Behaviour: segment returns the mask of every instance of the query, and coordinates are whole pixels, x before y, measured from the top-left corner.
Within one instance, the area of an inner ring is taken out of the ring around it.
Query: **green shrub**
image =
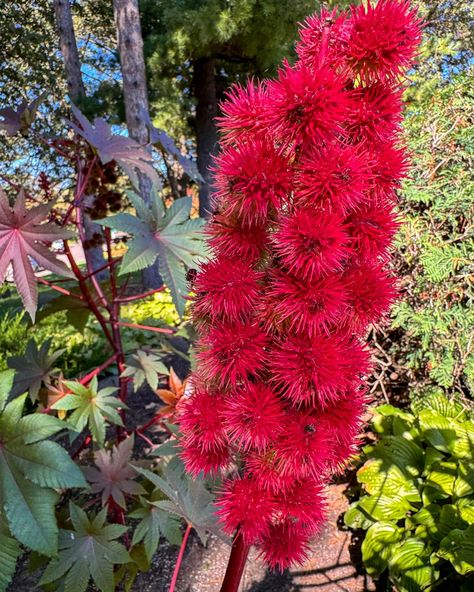
[[[399,592],[417,592],[434,589],[467,591],[474,589],[474,464],[472,452],[474,445],[474,427],[470,412],[460,404],[441,395],[433,395],[413,403],[409,412],[388,405],[377,407],[372,421],[373,429],[379,436],[377,443],[364,447],[364,463],[357,473],[360,498],[352,504],[345,515],[345,522],[350,528],[366,530],[362,548],[363,563],[368,573],[376,578],[388,572],[390,581]]]
[[[386,385],[421,395],[439,388],[448,394],[457,392],[469,397],[474,395],[474,180],[474,134],[472,73],[466,72],[446,79],[439,74],[425,81],[416,76],[409,92],[410,101],[405,122],[406,138],[411,155],[411,170],[400,197],[400,213],[404,223],[398,237],[396,273],[401,277],[402,297],[393,312],[392,328],[380,340],[389,361],[387,377],[395,371],[399,384]]]

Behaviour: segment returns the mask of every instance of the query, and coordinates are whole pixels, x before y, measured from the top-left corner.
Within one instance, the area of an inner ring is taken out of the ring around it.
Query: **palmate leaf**
[[[95,452],[94,457],[95,467],[88,467],[84,468],[84,472],[88,480],[91,484],[91,489],[93,493],[101,493],[103,507],[105,506],[111,497],[120,507],[126,509],[126,505],[125,494],[136,495],[140,495],[145,493],[143,487],[135,481],[136,473],[129,464],[133,450],[134,440],[133,436],[122,441],[110,451],[102,450]]]
[[[52,203],[37,206],[27,209],[25,203],[25,194],[22,188],[18,194],[14,205],[11,209],[6,195],[0,188],[0,284],[5,281],[8,268],[12,265],[13,273],[13,278],[26,310],[34,322],[38,299],[35,275],[31,260],[35,261],[39,265],[55,273],[69,277],[75,277],[70,269],[62,262],[44,245],[60,239],[71,238],[74,234],[51,223],[43,223],[54,204]]]
[[[152,471],[135,466],[136,470],[144,476],[169,499],[151,503],[157,507],[182,518],[194,527],[202,541],[205,543],[207,532],[213,532],[222,538],[222,533],[218,527],[215,512],[215,507],[213,497],[206,487],[202,479],[192,479],[185,471],[184,466],[178,457],[174,457],[163,469],[163,478]]]
[[[172,157],[178,160],[185,173],[191,177],[194,180],[202,183],[203,179],[198,170],[196,163],[189,158],[183,155],[173,140],[164,130],[157,128],[148,121],[148,125],[150,132],[150,139],[153,144],[159,146]]]
[[[146,381],[153,390],[157,390],[160,375],[168,375],[169,371],[159,356],[151,352],[147,352],[140,350],[128,358],[125,370],[122,373],[122,377],[133,377],[133,387],[136,392],[142,385]]]
[[[38,347],[33,338],[28,343],[26,348],[25,355],[21,356],[10,357],[7,361],[8,366],[16,371],[13,387],[10,396],[15,397],[24,393],[28,392],[31,399],[35,401],[42,384],[49,385],[51,381],[51,378],[55,371],[54,364],[64,350],[59,350],[49,354],[49,348],[52,340],[47,340]]]
[[[13,137],[19,132],[25,132],[31,125],[36,117],[37,109],[47,95],[43,94],[29,103],[25,99],[17,108],[8,107],[0,109],[0,130],[4,130],[7,136]]]
[[[87,485],[82,473],[72,461],[66,451],[59,444],[45,439],[65,428],[64,423],[53,417],[42,414],[22,416],[26,395],[22,395],[4,406],[0,416],[0,504],[10,531],[15,538],[26,546],[45,555],[54,555],[57,547],[57,529],[54,508],[58,496],[54,490],[69,487],[83,487]]]
[[[170,289],[173,301],[180,316],[184,315],[185,297],[188,291],[186,279],[186,269],[196,266],[207,254],[202,228],[204,223],[202,219],[189,219],[193,199],[186,197],[176,200],[170,208],[165,208],[162,198],[155,190],[150,210],[140,197],[132,193],[128,194],[137,215],[123,213],[100,220],[97,223],[134,236],[130,241],[120,269],[120,273],[131,273],[153,265],[157,259],[160,273],[166,285]]]
[[[160,490],[156,490],[150,495],[150,499],[140,498],[140,507],[129,514],[130,518],[140,519],[140,522],[135,529],[132,541],[133,546],[142,542],[149,562],[156,551],[161,537],[165,538],[172,544],[180,544],[182,538],[179,526],[179,519],[168,512],[157,507],[154,502],[160,501]]]
[[[64,577],[64,592],[86,592],[91,577],[101,592],[111,592],[115,590],[113,569],[114,565],[127,563],[132,560],[124,546],[116,540],[125,533],[127,527],[116,524],[105,524],[107,509],[102,510],[97,516],[89,518],[83,510],[70,502],[69,510],[74,530],[70,531],[64,530],[60,532],[59,554],[58,558],[51,561],[41,577],[40,584],[45,585]]]
[[[156,392],[157,396],[165,403],[164,407],[160,408],[159,413],[161,415],[168,415],[173,416],[176,411],[178,405],[186,390],[187,380],[181,381],[171,366],[169,373],[169,377],[168,381],[169,385],[169,389],[157,389]]]
[[[54,403],[52,409],[72,412],[68,419],[69,424],[73,426],[77,432],[81,432],[86,426],[90,429],[93,439],[102,446],[105,438],[106,420],[115,425],[124,426],[118,410],[126,408],[125,404],[113,395],[117,388],[109,387],[99,390],[97,377],[93,377],[88,387],[73,381],[64,381],[64,384],[71,392]]]
[[[51,315],[61,311],[65,311],[66,320],[79,332],[83,333],[84,329],[91,314],[86,301],[80,299],[74,296],[74,295],[80,295],[80,290],[78,288],[70,290],[73,295],[65,295],[62,294],[50,299],[42,306],[40,296],[40,307],[36,315],[37,322],[40,322]]]
[[[102,163],[106,164],[114,160],[124,171],[135,186],[139,186],[137,170],[148,177],[152,183],[159,185],[160,181],[156,171],[153,166],[153,157],[146,149],[130,137],[112,133],[112,129],[103,118],[95,118],[92,125],[76,106],[72,105],[72,110],[79,126],[71,122],[69,124],[97,153]]]

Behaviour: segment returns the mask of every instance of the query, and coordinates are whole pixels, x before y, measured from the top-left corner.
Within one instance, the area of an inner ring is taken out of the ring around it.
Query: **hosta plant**
[[[217,499],[219,517],[224,530],[235,539],[222,591],[236,591],[250,545],[256,545],[268,566],[283,569],[306,558],[311,540],[322,526],[324,511],[324,486],[354,452],[365,402],[364,376],[370,365],[365,339],[369,326],[380,321],[395,297],[395,283],[389,269],[389,248],[397,228],[396,191],[408,165],[399,136],[402,109],[401,90],[404,71],[411,65],[420,39],[420,21],[406,1],[383,0],[340,13],[327,12],[307,18],[301,29],[296,64],[283,63],[277,79],[235,87],[222,107],[220,122],[223,148],[215,163],[216,211],[207,231],[214,258],[203,265],[194,282],[193,316],[200,334],[196,368],[179,415],[185,466],[192,475],[219,473],[225,477]]]
[[[447,590],[467,592],[474,586],[474,464],[472,458],[474,442],[474,428],[471,411],[442,395],[432,395],[412,405],[409,410],[401,410],[389,405],[380,406],[375,410],[372,423],[378,441],[364,447],[362,465],[357,472],[358,489],[351,494],[360,496],[351,505],[345,516],[345,524],[358,532],[365,531],[362,547],[362,560],[366,571],[380,581],[379,589],[390,589],[389,584],[382,588],[381,582],[388,580],[399,592],[420,592],[424,590]]]

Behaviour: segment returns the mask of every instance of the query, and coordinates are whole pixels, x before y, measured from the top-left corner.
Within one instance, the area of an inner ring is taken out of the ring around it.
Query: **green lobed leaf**
[[[125,526],[114,524],[105,524],[105,511],[101,512],[96,517],[89,518],[85,512],[71,502],[69,508],[70,514],[74,527],[74,531],[61,531],[59,557],[51,561],[41,577],[40,585],[49,584],[65,576],[64,585],[69,592],[85,592],[91,578],[102,592],[114,592],[115,588],[113,568],[117,564],[125,564],[131,561],[131,557],[123,545],[116,540],[127,530]]]
[[[55,371],[54,365],[59,356],[65,351],[59,350],[49,354],[49,350],[51,343],[50,339],[43,342],[39,348],[34,340],[33,338],[28,342],[24,356],[19,356],[11,357],[7,360],[8,366],[16,371],[13,387],[11,394],[12,397],[16,397],[28,391],[31,400],[35,401],[42,384],[48,384]]]
[[[17,561],[22,552],[19,544],[10,534],[7,528],[0,521],[0,592],[6,592],[8,587],[15,572]]]
[[[26,394],[7,404],[0,415],[0,440],[3,444],[0,448],[0,505],[4,511],[9,530],[22,544],[44,555],[51,556],[55,554],[57,549],[57,529],[55,513],[55,505],[58,497],[54,489],[69,487],[85,487],[86,483],[82,474],[66,452],[59,444],[43,439],[66,427],[60,421],[43,414],[38,414],[22,417]]]
[[[208,255],[202,231],[203,219],[189,219],[193,199],[186,197],[177,199],[169,209],[165,208],[160,194],[154,188],[150,209],[137,194],[129,193],[129,197],[136,210],[137,217],[122,213],[99,221],[102,225],[128,233],[133,237],[123,258],[120,273],[130,273],[154,265],[157,259],[159,271],[172,296],[174,304],[180,316],[184,315],[185,297],[188,292],[186,277],[186,270],[197,265],[202,258]]]
[[[72,392],[61,398],[52,405],[52,408],[72,412],[68,419],[69,423],[73,426],[76,431],[80,432],[87,426],[90,430],[94,440],[101,445],[104,443],[105,437],[106,421],[116,425],[123,425],[122,420],[117,410],[123,408],[127,408],[125,404],[113,395],[117,389],[114,387],[108,387],[98,390],[98,382],[95,377],[87,387],[78,382],[70,381],[64,381],[64,385]]]
[[[146,352],[142,350],[138,350],[127,360],[127,364],[122,374],[123,377],[133,377],[133,385],[135,392],[139,389],[145,381],[153,390],[157,389],[160,375],[169,375],[169,370],[161,360],[161,357],[152,352]]]

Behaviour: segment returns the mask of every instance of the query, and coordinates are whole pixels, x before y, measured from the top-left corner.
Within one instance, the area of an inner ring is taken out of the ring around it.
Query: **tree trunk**
[[[211,58],[199,58],[194,63],[193,85],[196,102],[196,121],[197,159],[198,169],[204,180],[201,186],[199,194],[199,212],[201,217],[208,218],[212,211],[211,197],[212,177],[211,167],[213,163],[213,156],[217,153],[218,143],[218,137],[216,125],[214,119],[217,115],[217,98],[215,76],[215,60]]]
[[[130,136],[141,145],[147,145],[149,138],[148,121],[150,121],[145,64],[143,50],[143,42],[138,4],[138,0],[114,0],[114,10],[117,33],[117,41],[120,59],[123,82],[123,88],[127,126]],[[162,283],[156,265],[146,269],[142,273],[144,288],[148,290],[160,287]],[[151,183],[146,176],[140,175],[140,192],[145,202],[150,204]]]
[[[77,46],[72,16],[71,8],[68,0],[55,0],[53,1],[59,37],[60,48],[62,53],[69,95],[73,103],[85,95],[85,89],[82,77],[80,61]],[[89,270],[95,270],[104,266],[105,262],[102,247],[94,247],[89,249],[85,249],[85,254]],[[93,235],[97,233],[102,234],[102,230],[100,226],[92,221],[90,217],[84,212],[82,212],[83,225],[86,239],[91,239]],[[92,201],[92,196],[84,196],[83,201],[83,205],[85,206]],[[98,276],[103,278],[107,276],[107,271],[99,272]]]

